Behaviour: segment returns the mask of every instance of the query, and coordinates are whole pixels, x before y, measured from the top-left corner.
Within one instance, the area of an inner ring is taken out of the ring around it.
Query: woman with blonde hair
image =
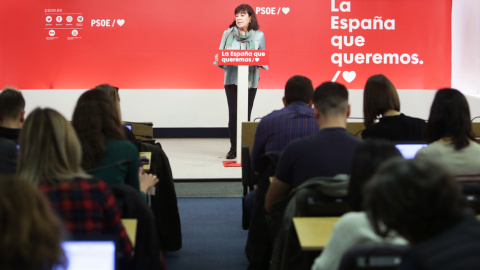
[[[396,89],[390,80],[382,74],[378,74],[370,77],[367,81],[364,89],[363,102],[364,120],[365,130],[362,131],[362,138],[381,138],[397,142],[422,141],[426,141],[426,122],[421,119],[407,116],[400,112],[400,100]]]
[[[82,154],[80,143],[73,128],[62,115],[54,110],[36,108],[27,118],[21,130],[19,139],[20,151],[17,169],[17,177],[25,180],[37,186],[48,198],[53,208],[63,220],[66,230],[73,234],[101,234],[118,235],[121,248],[126,258],[130,258],[132,247],[124,228],[120,221],[120,213],[116,205],[115,198],[103,181],[93,178],[84,171],[81,166]]]
[[[55,215],[46,199],[34,186],[27,182],[9,177],[10,178],[0,179],[0,232],[0,249],[1,255],[0,264],[0,269],[7,270],[50,270],[57,267],[66,265],[66,259],[63,251],[61,247],[62,235],[62,227],[60,221]]]

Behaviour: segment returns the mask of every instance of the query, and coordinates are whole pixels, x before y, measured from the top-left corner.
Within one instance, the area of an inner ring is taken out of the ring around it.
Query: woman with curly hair
[[[132,143],[126,140],[122,127],[117,107],[112,98],[103,91],[98,89],[91,89],[82,94],[77,102],[72,118],[72,122],[81,143],[83,151],[82,164],[83,168],[108,184],[127,184],[142,192],[143,195],[159,181],[155,175],[144,173],[139,164],[139,156],[138,151]]]

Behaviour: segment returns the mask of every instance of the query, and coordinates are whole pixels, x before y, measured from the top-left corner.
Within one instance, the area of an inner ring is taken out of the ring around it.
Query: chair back
[[[474,210],[477,215],[480,214],[480,184],[478,183],[461,183],[460,186],[461,184],[462,191],[465,196],[467,201],[472,209]]]
[[[317,181],[319,192],[314,195],[308,195],[306,198],[306,209],[305,216],[340,216],[351,210],[347,202],[347,196],[349,179],[343,176],[329,178],[325,177],[315,177],[310,181]]]
[[[137,219],[137,228],[142,228],[137,230],[134,249],[135,253],[132,265],[134,269],[161,269],[160,246],[156,229],[154,216],[151,210],[138,191],[132,187],[124,184],[108,185],[114,195],[118,206],[122,213],[122,218],[133,218]]]
[[[366,244],[353,247],[346,251],[342,257],[338,270],[384,270],[397,269],[398,265],[401,263],[403,255],[409,246],[403,245],[381,244]]]

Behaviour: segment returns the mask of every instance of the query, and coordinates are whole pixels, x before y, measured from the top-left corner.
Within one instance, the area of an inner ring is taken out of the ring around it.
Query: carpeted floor
[[[202,270],[215,270],[219,269],[238,270],[246,270],[248,262],[244,250],[248,231],[243,230],[241,226],[241,198],[237,197],[235,198],[178,198],[178,204],[182,226],[182,233],[183,245],[181,250],[174,252],[168,252],[164,254],[166,265],[168,270],[185,270],[189,269]]]
[[[178,198],[187,197],[242,197],[243,191],[243,187],[241,181],[217,182],[189,181],[190,182],[182,181],[177,181],[173,184],[175,185],[176,194]]]

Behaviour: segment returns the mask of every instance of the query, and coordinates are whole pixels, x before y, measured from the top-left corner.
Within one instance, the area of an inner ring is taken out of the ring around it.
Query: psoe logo
[[[50,36],[54,36],[55,34],[55,30],[51,29],[50,31],[49,29],[49,34]]]
[[[52,22],[52,17],[51,16],[47,16],[46,18],[46,22],[48,23]]]
[[[56,19],[56,21],[59,23],[63,21],[61,20],[63,20],[61,16],[57,16]]]
[[[76,30],[72,30],[72,36],[76,37],[78,35],[78,31],[75,29]]]
[[[79,23],[83,22],[84,19],[83,16],[78,16],[77,18],[77,22],[81,22]]]

